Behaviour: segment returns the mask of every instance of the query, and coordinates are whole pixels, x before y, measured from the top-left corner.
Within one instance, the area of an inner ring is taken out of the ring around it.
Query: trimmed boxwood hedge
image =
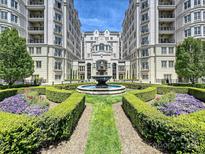
[[[157,90],[156,87],[149,87],[149,88],[142,90],[135,90],[130,92],[130,93],[135,95],[136,96],[140,99],[144,101],[149,101],[155,98],[156,94],[157,94]]]
[[[0,90],[0,101],[4,100],[5,98],[13,96],[17,94],[18,90],[16,89],[9,89],[7,90]]]
[[[162,94],[162,95],[170,92],[183,93],[184,94],[188,93],[188,91],[189,87],[180,87],[166,86],[162,86],[160,85],[155,87],[157,87],[157,92],[158,94]]]
[[[60,103],[66,100],[72,93],[72,91],[65,90],[61,90],[54,87],[47,87],[46,90],[46,95],[48,100],[58,103]]]
[[[141,99],[138,98],[136,92],[142,93],[146,93],[150,94],[150,88],[143,90],[143,92],[137,91],[133,94],[133,92],[129,92],[123,96],[123,104],[122,106],[125,112],[130,119],[133,125],[144,138],[153,143],[159,147],[167,150],[172,153],[205,153],[205,122],[204,124],[205,118],[205,111],[198,112],[188,115],[183,115],[176,117],[170,117],[166,116],[155,108],[149,104],[144,102],[143,100],[146,100],[147,96],[146,94],[140,94]],[[173,88],[170,89],[173,90]],[[184,90],[181,91],[184,92]]]
[[[63,97],[68,99],[63,102],[49,111],[38,117],[31,117],[24,115],[18,115],[2,112],[0,112],[0,153],[32,153],[40,147],[44,145],[50,144],[52,142],[67,139],[70,137],[85,107],[85,95],[76,92],[71,95],[67,93],[60,91],[56,89],[56,93],[55,96],[58,96],[57,93]],[[54,89],[50,90],[53,91]],[[58,100],[60,99],[55,99]]]
[[[205,102],[205,89],[193,88],[189,88],[188,92],[191,96],[192,95],[198,99]]]

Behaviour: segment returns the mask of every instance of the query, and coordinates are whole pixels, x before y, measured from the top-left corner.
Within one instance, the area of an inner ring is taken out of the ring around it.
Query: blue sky
[[[93,31],[97,29],[102,31],[106,29],[108,29],[114,31],[121,31],[121,26],[124,16],[125,10],[126,10],[128,6],[129,0],[74,0],[75,4],[75,8],[78,10],[80,19],[81,20],[82,28],[81,26],[82,31]]]

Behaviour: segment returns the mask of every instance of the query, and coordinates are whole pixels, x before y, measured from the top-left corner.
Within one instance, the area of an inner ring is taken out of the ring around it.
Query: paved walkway
[[[90,105],[86,105],[85,111],[83,113],[80,119],[76,128],[69,141],[65,141],[61,143],[56,147],[52,146],[48,149],[44,149],[40,152],[43,154],[82,154],[84,153],[87,140],[88,135],[89,123],[91,117],[92,111],[92,106]]]
[[[133,128],[131,123],[125,114],[121,106],[121,103],[117,103],[119,104],[114,104],[113,107],[114,112],[116,121],[116,125],[118,129],[122,147],[122,154],[157,154],[162,153],[149,145],[143,142],[143,141],[139,135],[138,135],[137,131]]]

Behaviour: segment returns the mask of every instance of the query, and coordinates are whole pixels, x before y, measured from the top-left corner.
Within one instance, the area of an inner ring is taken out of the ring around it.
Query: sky
[[[97,29],[101,31],[103,31],[107,29],[111,31],[121,31],[121,27],[125,12],[128,7],[129,0],[74,0],[75,4],[75,8],[78,10],[80,20],[82,25],[81,30],[84,31],[93,31]]]

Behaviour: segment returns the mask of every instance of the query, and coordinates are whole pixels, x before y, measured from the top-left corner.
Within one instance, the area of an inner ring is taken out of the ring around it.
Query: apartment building
[[[129,8],[127,9],[123,23],[123,30],[122,34],[123,46],[123,58],[127,59],[131,61],[131,77],[139,80],[143,82],[160,83],[165,80],[169,79],[169,82],[177,82],[177,75],[175,72],[175,59],[176,45],[181,42],[187,37],[191,36],[197,38],[205,39],[205,0],[156,0],[158,1],[150,0],[129,0]]]
[[[0,31],[3,31],[5,28],[12,27],[16,28],[19,32],[21,36],[26,38],[28,50],[34,61],[35,65],[35,71],[32,77],[28,79],[42,78],[44,82],[49,83],[60,83],[63,81],[72,77],[71,74],[73,61],[80,59],[81,49],[81,33],[80,29],[81,25],[78,15],[78,13],[74,7],[74,3],[73,0],[48,0],[50,1],[42,0],[0,0]]]
[[[75,9],[73,0],[52,0],[48,1],[44,0],[29,0],[27,4],[28,12],[28,32],[27,37],[28,49],[35,63],[35,72],[32,78],[43,78],[45,83],[59,83],[63,81],[71,78],[71,74],[72,66],[73,61],[80,59],[81,47],[81,34],[80,27],[81,25],[79,20],[77,11]]]
[[[85,32],[82,35],[82,59],[79,61],[75,62],[73,69],[76,79],[91,81],[92,81],[92,76],[97,75],[107,75],[112,76],[112,80],[123,80],[128,78],[129,76],[129,61],[123,60],[122,61],[122,56],[121,51],[122,53],[121,42],[121,33],[117,32],[109,31],[110,30],[101,31],[95,30],[97,31]]]
[[[175,82],[177,79],[174,66],[175,60],[175,49],[176,43],[175,36],[176,38],[175,31],[176,20],[175,16],[176,8],[175,1],[169,0],[156,0],[158,1],[150,0],[130,0],[129,7],[125,14],[125,18],[123,22],[123,30],[122,34],[123,44],[123,58],[131,60],[131,77],[138,80],[142,82],[159,83],[165,80],[169,79],[170,82]]]
[[[26,33],[27,17],[26,2],[26,0],[0,0],[0,32],[5,30],[5,28],[11,27],[15,27],[19,32],[22,37],[26,37]]]

